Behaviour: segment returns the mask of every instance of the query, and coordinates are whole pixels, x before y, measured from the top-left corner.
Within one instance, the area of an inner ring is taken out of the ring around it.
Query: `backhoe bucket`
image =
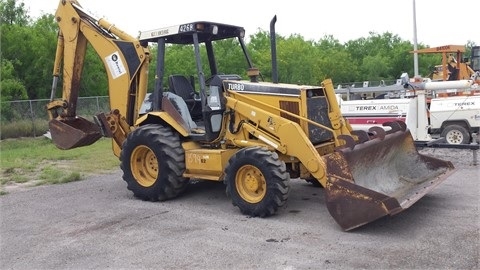
[[[346,231],[350,230],[388,215],[394,215],[408,208],[455,171],[453,163],[417,153],[413,139],[409,131],[404,129],[357,144],[345,148],[339,149],[330,155],[324,157],[327,167],[326,202],[329,212],[339,225]]]
[[[85,146],[92,144],[102,137],[101,131],[99,126],[81,117],[77,117],[73,119],[64,119],[60,120],[54,119],[49,121],[49,127],[52,139],[54,143],[58,148],[66,150],[69,149]]]

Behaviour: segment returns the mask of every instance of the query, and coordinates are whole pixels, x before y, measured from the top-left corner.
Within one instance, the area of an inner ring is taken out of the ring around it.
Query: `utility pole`
[[[413,0],[413,29],[414,37],[413,35],[414,51],[414,75],[415,77],[419,75],[418,66],[418,53],[416,52],[418,48],[417,45],[417,37],[416,18],[416,7],[415,0]]]

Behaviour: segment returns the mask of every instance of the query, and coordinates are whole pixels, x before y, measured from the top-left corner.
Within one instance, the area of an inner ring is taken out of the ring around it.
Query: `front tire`
[[[163,201],[169,199],[175,198],[185,190],[188,183],[188,179],[181,176],[185,170],[185,154],[180,142],[178,134],[168,127],[157,125],[146,125],[138,128],[129,134],[123,145],[120,157],[123,174],[123,178],[127,183],[127,188],[133,192],[135,196],[143,200],[156,201]]]
[[[458,125],[449,125],[442,131],[441,136],[445,138],[446,142],[449,144],[468,144],[470,141],[470,135],[467,129],[462,126]]]
[[[241,212],[246,215],[264,217],[275,214],[279,208],[284,206],[287,200],[290,188],[289,182],[290,178],[287,172],[285,163],[279,159],[278,154],[261,147],[250,147],[239,150],[230,160],[225,170],[225,180],[227,196],[231,197],[233,206],[238,206]]]

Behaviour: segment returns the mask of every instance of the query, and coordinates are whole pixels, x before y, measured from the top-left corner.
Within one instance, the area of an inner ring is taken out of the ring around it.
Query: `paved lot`
[[[0,197],[1,220],[0,263],[2,269],[208,269],[419,269],[479,269],[480,220],[479,216],[480,194],[479,166],[471,166],[471,152],[463,149],[439,153],[452,160],[459,169],[447,180],[407,210],[395,216],[384,218],[350,232],[343,232],[330,216],[324,204],[323,190],[312,186],[301,180],[292,180],[292,189],[287,208],[278,215],[265,219],[244,217],[230,202],[221,183],[201,182],[192,184],[185,195],[172,201],[155,203],[134,199],[121,178],[121,172],[93,177],[81,182],[31,188]]]

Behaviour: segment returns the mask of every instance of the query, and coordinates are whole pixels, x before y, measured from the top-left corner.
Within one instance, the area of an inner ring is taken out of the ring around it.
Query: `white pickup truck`
[[[430,107],[430,129],[432,134],[440,134],[440,136],[445,138],[448,143],[460,143],[465,144],[470,142],[472,137],[471,134],[476,132],[478,135],[480,124],[480,96],[455,96],[453,97],[436,98],[431,100]]]
[[[425,97],[424,90],[416,91],[414,96],[403,98],[387,99],[343,100],[340,94],[336,94],[343,116],[348,119],[353,128],[365,130],[372,126],[382,126],[383,123],[395,120],[401,120],[405,122],[410,130],[415,140],[420,141],[428,141],[435,137],[444,137],[447,143],[452,144],[467,144],[471,142],[472,138],[472,133],[478,133],[480,130],[480,96],[458,96],[435,98],[431,99],[428,106]]]

